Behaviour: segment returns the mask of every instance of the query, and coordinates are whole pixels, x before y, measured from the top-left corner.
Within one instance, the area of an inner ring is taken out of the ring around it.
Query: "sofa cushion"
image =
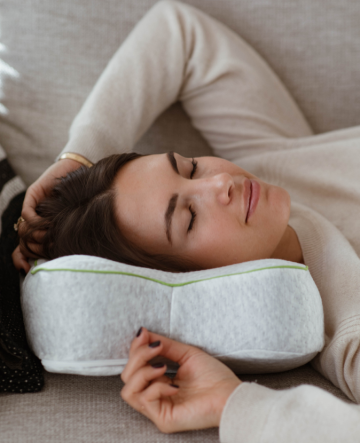
[[[130,407],[118,394],[123,386],[119,376],[105,377],[84,377],[76,375],[57,374],[45,372],[45,386],[42,392],[24,396],[0,394],[2,409],[0,416],[1,443],[61,443],[69,441],[79,443],[97,443],[101,442],[112,443],[124,442],[129,443],[219,443],[219,428],[169,434],[162,434],[152,422],[143,415]],[[343,392],[322,376],[309,365],[283,373],[240,376],[243,381],[256,381],[260,384],[275,389],[284,389],[306,383],[316,386],[329,392],[346,402],[350,402]]]

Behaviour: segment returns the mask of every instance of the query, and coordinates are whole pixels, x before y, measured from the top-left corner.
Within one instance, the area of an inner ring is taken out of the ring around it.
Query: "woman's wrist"
[[[232,394],[238,387],[243,382],[239,379],[236,380],[231,380],[227,385],[222,387],[221,390],[221,394],[218,395],[219,402],[218,407],[217,419],[216,420],[217,422],[215,426],[220,427],[221,418],[225,407],[229,399]]]

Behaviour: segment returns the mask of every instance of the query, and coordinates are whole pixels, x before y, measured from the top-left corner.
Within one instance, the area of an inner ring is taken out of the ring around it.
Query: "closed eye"
[[[198,162],[197,162],[193,157],[192,162],[193,167],[190,175],[190,179],[192,179],[197,169]]]
[[[196,213],[192,208],[190,205],[189,209],[192,217],[191,218],[189,226],[187,232],[191,231],[193,227],[194,222],[196,217]]]

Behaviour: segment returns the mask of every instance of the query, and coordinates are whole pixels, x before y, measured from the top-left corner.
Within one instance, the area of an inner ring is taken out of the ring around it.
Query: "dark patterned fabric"
[[[1,215],[0,256],[0,392],[26,393],[40,391],[44,385],[43,370],[40,361],[30,350],[26,338],[20,302],[20,291],[19,274],[13,264],[11,255],[18,243],[18,238],[13,226],[20,215],[25,192],[22,192],[11,199]],[[6,159],[0,162],[0,193],[7,182],[16,176]]]
[[[12,168],[8,162],[6,158],[0,161],[0,192],[1,192],[6,183],[10,180],[15,177],[15,173]]]

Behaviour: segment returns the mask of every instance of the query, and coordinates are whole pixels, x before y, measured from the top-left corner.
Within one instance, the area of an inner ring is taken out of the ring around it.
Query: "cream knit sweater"
[[[292,98],[280,81],[258,54],[237,35],[220,23],[193,7],[170,0],[165,0],[156,4],[137,25],[109,63],[71,126],[69,141],[63,151],[79,153],[94,162],[110,154],[129,151],[162,111],[179,99],[194,125],[211,145],[216,155],[232,161],[265,181],[284,187],[291,194],[292,206],[289,223],[297,233],[303,252],[304,259],[319,289],[324,306],[326,342],[325,348],[312,362],[315,368],[342,390],[353,401],[360,403],[360,259],[360,236],[358,232],[360,213],[360,127],[315,136]],[[230,397],[223,412],[220,428],[221,442],[240,442],[360,441],[360,406],[346,404],[322,390],[306,385],[284,391],[276,391],[251,383],[242,383]]]

